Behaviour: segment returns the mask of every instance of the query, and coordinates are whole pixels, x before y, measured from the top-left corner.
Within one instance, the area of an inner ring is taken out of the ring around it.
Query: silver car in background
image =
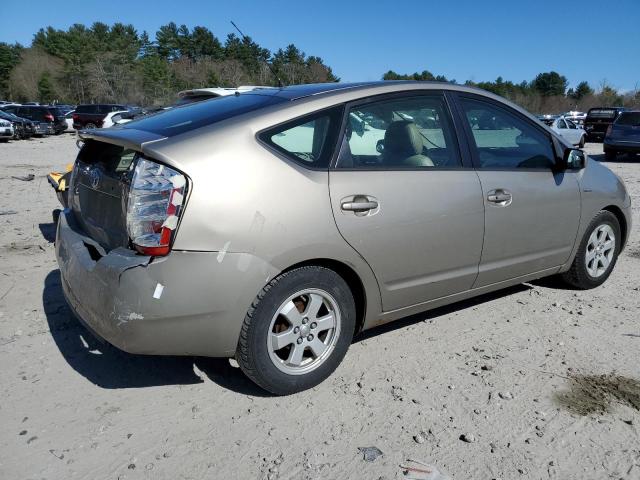
[[[533,279],[556,274],[571,287],[585,289],[601,285],[610,274],[631,230],[630,198],[621,180],[605,167],[574,148],[524,110],[492,94],[465,86],[416,82],[377,82],[369,83],[304,85],[254,91],[179,107],[114,128],[79,133],[85,142],[76,160],[70,185],[69,206],[59,217],[56,250],[66,299],[79,318],[95,333],[128,353],[235,357],[243,371],[260,386],[276,394],[288,394],[312,387],[328,377],[342,360],[355,334],[393,320]]]

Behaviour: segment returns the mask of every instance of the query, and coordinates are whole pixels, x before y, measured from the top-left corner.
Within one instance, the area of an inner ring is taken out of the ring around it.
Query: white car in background
[[[113,126],[119,123],[126,123],[121,121],[121,114],[130,112],[127,110],[122,110],[120,111],[115,111],[108,113],[105,117],[103,121],[102,128],[108,128]]]
[[[580,148],[584,147],[586,141],[587,135],[586,131],[564,116],[556,116],[558,117],[548,116],[540,117],[538,118],[544,123],[570,143],[573,145],[579,146]]]
[[[566,119],[570,120],[578,126],[582,126],[583,125],[587,115],[586,112],[574,111],[570,111],[562,114],[565,118]]]
[[[64,131],[69,131],[73,132],[75,131],[73,125],[73,114],[76,110],[72,110],[65,114],[64,118],[66,123],[66,130]]]
[[[0,142],[7,142],[14,137],[14,128],[12,123],[8,120],[0,119]]]

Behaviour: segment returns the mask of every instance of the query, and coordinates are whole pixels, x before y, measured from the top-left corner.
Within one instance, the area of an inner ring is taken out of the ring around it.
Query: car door
[[[580,215],[580,194],[576,173],[569,171],[560,172],[555,169],[556,155],[551,136],[538,124],[516,111],[500,103],[470,94],[459,94],[458,99],[459,112],[465,121],[465,129],[482,187],[485,206],[485,234],[478,278],[474,286],[479,287],[560,266],[568,260],[576,238]],[[479,130],[472,120],[478,117],[492,118],[494,122]]]
[[[338,158],[329,174],[330,197],[336,223],[343,237],[369,263],[379,283],[384,311],[390,311],[470,289],[477,276],[483,237],[483,203],[480,183],[468,157],[463,160],[447,102],[443,92],[380,97],[349,105],[345,115],[345,126]]]

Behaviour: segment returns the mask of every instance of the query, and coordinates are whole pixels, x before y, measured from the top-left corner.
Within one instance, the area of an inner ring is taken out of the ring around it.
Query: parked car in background
[[[35,105],[22,105],[20,106],[6,106],[0,107],[4,110],[14,114],[20,117],[27,118],[35,122],[51,124],[46,130],[51,134],[59,134],[66,130],[66,123],[61,112],[54,107]]]
[[[587,114],[585,112],[575,111],[569,111],[562,114],[565,118],[570,120],[574,123],[579,126],[582,126],[583,124]]]
[[[537,118],[541,121],[547,125],[550,125],[555,119],[559,118],[559,114],[540,114],[542,115],[537,115]]]
[[[584,122],[584,128],[588,135],[587,140],[590,141],[601,141],[604,139],[607,129],[616,119],[621,112],[626,109],[623,107],[596,107],[589,110]]]
[[[65,104],[57,104],[53,106],[64,113],[65,115],[71,111],[72,111],[76,108],[74,106]]]
[[[0,142],[6,142],[14,138],[14,128],[12,122],[8,120],[0,118]]]
[[[343,359],[355,334],[393,320],[537,278],[556,275],[573,288],[586,289],[600,285],[610,276],[631,228],[631,200],[621,179],[599,162],[593,161],[521,108],[489,92],[454,84],[415,81],[301,85],[238,94],[176,108],[107,130],[85,130],[68,191],[68,206],[59,216],[55,246],[62,288],[71,308],[91,330],[118,347],[131,353],[235,357],[247,377],[274,394],[289,394],[313,387],[329,376]],[[367,126],[384,131],[382,138]]]
[[[126,111],[132,108],[121,104],[82,104],[77,106],[73,114],[73,128],[77,130],[86,129],[100,128],[103,126],[103,122],[108,113],[120,111]]]
[[[6,111],[0,110],[0,119],[8,120],[13,124],[14,132],[14,139],[27,139],[34,135],[34,125],[31,120],[18,117],[11,113]]]
[[[108,128],[113,126],[117,123],[114,120],[114,118],[118,120],[122,119],[121,115],[130,112],[127,110],[123,110],[119,111],[116,111],[108,113],[103,120],[102,127],[100,128]]]
[[[119,112],[114,114],[111,119],[114,125],[122,125],[130,122],[137,119],[151,115],[161,113],[172,108],[172,105],[167,107],[156,107],[137,109],[129,111],[123,112]]]
[[[207,100],[214,98],[232,95],[263,89],[271,89],[275,87],[263,86],[240,86],[235,88],[232,87],[228,88],[224,87],[202,88],[185,90],[178,93],[178,99],[174,105],[177,106]]]
[[[74,130],[73,125],[73,114],[76,110],[71,110],[65,114],[66,130],[67,131],[72,131]]]
[[[542,121],[553,130],[574,146],[584,147],[586,141],[587,135],[585,131],[570,120],[563,116],[554,116],[554,118],[545,118],[550,116],[546,116]]]
[[[619,153],[640,154],[640,110],[634,110],[621,112],[613,124],[608,127],[603,143],[604,154],[607,160],[614,160]]]

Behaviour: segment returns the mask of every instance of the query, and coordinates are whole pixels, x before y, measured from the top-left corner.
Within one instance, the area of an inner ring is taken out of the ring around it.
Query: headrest
[[[390,124],[385,133],[384,144],[385,153],[389,153],[408,156],[423,154],[423,143],[422,138],[414,122],[410,121],[395,121]]]

